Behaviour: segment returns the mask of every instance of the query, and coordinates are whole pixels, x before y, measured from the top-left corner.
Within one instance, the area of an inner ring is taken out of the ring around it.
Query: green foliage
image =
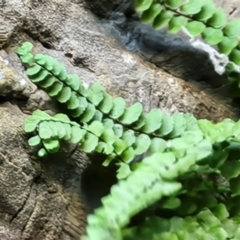
[[[92,147],[85,143],[81,145],[84,150],[88,152],[94,150],[109,155],[104,164],[107,165],[117,156],[123,161],[128,163],[134,159],[135,155],[140,155],[146,152],[153,153],[160,149],[164,150],[166,145],[162,138],[166,140],[175,138],[180,136],[184,131],[193,130],[199,131],[196,120],[192,115],[176,113],[172,116],[157,109],[153,109],[148,113],[144,113],[142,104],[136,103],[127,108],[124,98],[118,97],[113,99],[104,89],[99,83],[95,83],[87,90],[83,85],[83,83],[77,75],[71,75],[67,73],[63,66],[52,57],[41,54],[36,54],[29,63],[25,62],[27,68],[26,72],[31,81],[47,92],[49,96],[61,103],[66,109],[68,114],[73,118],[75,122],[82,124],[91,124],[97,121],[101,122],[108,131],[104,131],[100,137],[103,141],[98,142],[98,138],[90,133],[86,135],[88,142],[93,142]],[[26,51],[26,45],[30,47],[30,43],[25,43],[15,51],[19,54],[21,59],[28,55],[32,48],[28,47]],[[126,168],[125,164],[120,166]],[[55,147],[56,151],[60,148]],[[108,154],[114,151],[114,154]],[[152,135],[154,137],[152,142]]]
[[[127,225],[129,222],[130,217],[134,215],[156,201],[165,196],[170,196],[178,192],[181,188],[181,184],[175,181],[175,178],[188,171],[189,167],[196,161],[198,160],[197,148],[193,148],[180,157],[178,157],[171,153],[156,153],[144,159],[138,166],[137,170],[131,173],[126,180],[121,180],[118,185],[113,186],[111,190],[111,194],[102,199],[103,207],[96,210],[94,215],[90,215],[88,218],[89,227],[87,227],[87,236],[81,239],[85,240],[96,239],[102,240],[107,239],[114,239],[119,240],[123,239],[121,228]]]
[[[239,239],[239,226],[240,222],[239,219],[229,219],[229,213],[225,206],[221,203],[215,207],[212,211],[206,208],[199,212],[196,216],[178,217],[172,217],[171,219],[167,219],[159,217],[152,217],[146,220],[143,226],[124,230],[124,240],[145,239],[153,240],[154,239],[160,239],[167,240],[171,239],[178,240],[189,240],[194,239],[198,240],[213,239],[223,240],[228,239],[232,239],[236,240]]]
[[[105,154],[107,158],[103,165],[107,166],[112,160],[119,160],[115,162],[119,167],[117,175],[119,182],[111,188],[111,193],[102,199],[103,206],[95,210],[94,214],[88,216],[87,235],[81,238],[85,240],[108,239],[124,240],[141,239],[240,239],[240,232],[238,227],[240,219],[240,183],[240,121],[236,122],[228,119],[216,124],[206,120],[196,120],[192,115],[177,113],[170,115],[158,109],[153,109],[149,112],[145,113],[141,104],[137,102],[128,108],[122,97],[112,98],[98,82],[86,89],[78,76],[68,74],[63,66],[51,57],[41,54],[32,55],[31,51],[33,47],[28,41],[15,50],[24,64],[29,79],[38,86],[46,91],[48,95],[65,107],[67,114],[58,113],[52,117],[44,111],[36,110],[25,120],[24,127],[25,132],[32,135],[28,141],[29,145],[35,149],[40,157],[55,153],[60,150],[62,142],[77,144],[82,151],[89,153],[94,151]],[[132,217],[154,203],[160,214],[147,218],[141,228],[137,226],[130,228],[126,226]],[[199,5],[189,1],[187,6],[182,7],[182,1],[168,0],[167,5],[196,15]],[[206,9],[206,13],[197,12],[204,19],[211,14]],[[147,9],[147,1],[143,2],[139,9]],[[148,156],[139,161],[135,161],[135,156]],[[215,24],[221,24],[220,20],[216,17]],[[168,218],[162,214],[167,211]],[[160,11],[156,6],[155,11]]]
[[[224,9],[218,8],[215,5],[213,0],[191,0],[187,1],[181,0],[134,0],[135,8],[141,16],[141,21],[150,24],[157,29],[167,26],[170,33],[176,33],[182,30],[184,30],[194,37],[200,36],[206,43],[217,47],[218,51],[228,57],[229,62],[228,63],[227,69],[229,73],[229,82],[234,84],[240,88],[240,46],[239,42],[240,30],[239,26],[240,22],[240,18],[227,21],[227,15]]]

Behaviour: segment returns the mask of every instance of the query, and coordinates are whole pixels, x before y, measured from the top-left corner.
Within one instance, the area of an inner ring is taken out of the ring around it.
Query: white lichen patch
[[[26,81],[23,77],[21,80],[20,78],[20,82],[19,80],[21,86],[25,86],[27,82]]]
[[[84,88],[88,89],[90,86],[90,84],[86,83],[88,82],[82,81],[82,84]]]

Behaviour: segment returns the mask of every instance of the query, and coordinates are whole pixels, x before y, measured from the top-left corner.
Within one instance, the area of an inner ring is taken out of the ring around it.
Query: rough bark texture
[[[35,46],[34,51],[45,53],[54,57],[65,65],[69,73],[77,73],[84,81],[88,85],[96,81],[100,81],[112,95],[124,97],[129,104],[138,101],[143,102],[146,111],[156,106],[170,113],[177,111],[193,113],[197,118],[206,118],[216,121],[226,118],[239,119],[239,112],[230,105],[227,99],[218,95],[210,88],[206,88],[195,82],[188,81],[172,76],[140,56],[136,53],[124,49],[120,42],[112,37],[106,27],[110,22],[102,22],[96,19],[89,10],[89,2],[62,0],[9,0],[0,2],[0,57],[0,202],[0,240],[38,239],[76,239],[84,233],[86,215],[89,208],[99,206],[99,197],[107,193],[110,187],[109,180],[115,181],[113,176],[106,175],[106,169],[102,176],[99,171],[94,170],[82,180],[82,173],[89,163],[89,158],[83,153],[73,150],[69,153],[63,152],[43,160],[37,159],[27,144],[27,137],[23,132],[22,126],[25,116],[36,109],[43,109],[51,113],[56,112],[58,108],[43,91],[39,90],[27,79],[22,66],[13,50],[15,46],[26,40],[31,41]],[[179,62],[180,56],[176,56]],[[176,69],[181,68],[176,65]]]

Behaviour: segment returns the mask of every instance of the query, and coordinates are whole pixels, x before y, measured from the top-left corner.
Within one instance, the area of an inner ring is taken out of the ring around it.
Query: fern
[[[133,160],[136,155],[140,155],[146,152],[151,154],[162,149],[162,152],[166,147],[166,140],[178,137],[185,131],[200,131],[196,120],[192,115],[176,113],[171,116],[158,109],[152,109],[148,114],[143,113],[143,109],[142,104],[136,103],[127,108],[125,100],[119,97],[113,99],[109,94],[105,92],[104,88],[98,83],[94,84],[87,90],[77,75],[68,75],[63,66],[51,57],[41,54],[37,54],[34,56],[30,53],[32,49],[32,45],[27,42],[20,46],[16,51],[27,68],[26,72],[31,81],[36,84],[47,92],[49,96],[56,100],[66,107],[70,116],[77,122],[81,124],[90,124],[96,121],[101,121],[104,126],[108,128],[108,134],[106,136],[111,134],[113,139],[111,144],[106,145],[101,142],[97,146],[98,151],[108,155],[114,148],[116,153],[123,161],[128,163]],[[104,165],[108,165],[110,161],[116,157],[116,154],[110,154]],[[127,166],[121,164],[123,168]]]
[[[150,23],[154,28],[158,29],[167,25],[169,33],[176,33],[183,30],[193,37],[201,36],[204,41],[208,44],[216,47],[220,53],[227,57],[227,61],[223,60],[227,65],[227,70],[229,74],[229,82],[234,83],[240,87],[239,83],[240,79],[239,75],[240,69],[240,51],[239,42],[240,30],[239,26],[240,22],[240,18],[234,19],[229,22],[227,20],[227,15],[224,9],[218,8],[215,5],[213,0],[191,0],[187,1],[181,0],[134,0],[136,9],[141,16],[141,22]]]
[[[121,97],[113,99],[98,83],[94,84],[88,89],[85,88],[77,75],[68,75],[63,66],[54,59],[46,55],[38,54],[34,56],[31,52],[33,47],[28,41],[16,50],[26,68],[27,74],[32,81],[47,92],[51,97],[65,106],[68,114],[59,113],[53,116],[39,110],[34,111],[32,115],[26,118],[24,125],[24,132],[34,134],[28,141],[29,145],[37,149],[40,157],[59,151],[62,141],[79,145],[80,149],[86,152],[96,151],[108,155],[107,163],[116,158],[121,159],[118,177],[122,179],[111,190],[111,194],[102,199],[103,207],[98,209],[88,217],[87,235],[81,239],[87,240],[94,239],[124,239],[128,240],[136,238],[153,239],[157,237],[163,239],[236,239],[240,237],[235,225],[239,224],[240,176],[240,121],[236,122],[228,119],[216,124],[206,120],[196,120],[192,115],[176,113],[171,116],[158,109],[154,109],[144,114],[141,103],[136,103],[127,108],[125,102]],[[130,229],[125,228],[132,216],[156,202],[161,210],[170,210],[173,215],[169,220],[163,217],[146,220],[143,230],[137,233],[137,228]],[[145,153],[149,156],[140,161],[131,163],[135,156]],[[154,228],[154,224],[158,226],[157,233]]]
[[[240,234],[239,227],[240,222],[238,218],[230,219],[228,210],[223,203],[219,203],[212,211],[207,208],[201,211],[195,216],[190,216],[182,218],[180,217],[173,217],[170,219],[166,219],[158,217],[153,217],[149,219],[145,222],[143,226],[125,230],[124,233],[124,240],[145,239],[151,240],[156,239],[168,240],[170,239],[177,240],[206,239],[217,239],[221,240],[230,239],[236,240],[240,238]]]
[[[183,174],[189,170],[189,167],[193,165],[198,159],[198,148],[193,148],[190,150],[185,152],[185,154],[180,157],[175,156],[172,152],[168,153],[156,153],[151,156],[144,159],[139,165],[137,169],[129,175],[127,179],[119,182],[119,184],[112,187],[110,196],[102,198],[103,208],[97,209],[94,215],[90,215],[88,218],[89,227],[87,227],[87,237],[83,238],[83,240],[92,239],[123,239],[121,233],[121,229],[128,224],[130,217],[134,215],[140,211],[161,198],[161,197],[173,195],[181,189],[181,184],[173,180],[180,175],[178,174]],[[145,175],[145,179],[141,177]],[[124,211],[124,215],[120,214]]]
[[[196,119],[192,115],[176,113],[172,117],[158,109],[154,109],[145,115],[143,112],[143,107],[141,103],[136,103],[127,108],[124,98],[118,97],[113,99],[109,94],[105,92],[104,88],[98,83],[93,84],[89,89],[84,88],[83,84],[77,75],[68,75],[63,66],[54,59],[52,57],[41,54],[36,54],[31,60],[31,61],[27,63],[27,70],[26,72],[31,81],[46,91],[50,97],[55,99],[66,107],[71,117],[72,117],[77,121],[83,123],[89,123],[95,120],[103,121],[104,120],[110,125],[118,128],[118,133],[123,132],[122,128],[130,129],[136,132],[150,135],[160,137],[174,138],[179,136],[186,130],[197,129]],[[25,43],[15,51],[20,55],[21,59],[26,59],[26,55],[30,55],[20,48],[25,47],[25,44],[29,45],[29,43]]]

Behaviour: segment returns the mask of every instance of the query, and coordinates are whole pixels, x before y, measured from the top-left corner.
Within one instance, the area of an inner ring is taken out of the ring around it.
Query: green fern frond
[[[122,239],[121,229],[128,224],[130,218],[141,210],[145,208],[165,196],[170,196],[178,192],[181,188],[181,184],[173,180],[181,174],[188,171],[190,166],[194,164],[198,159],[197,148],[193,149],[185,155],[179,158],[172,153],[156,153],[144,159],[138,166],[137,170],[133,171],[125,180],[121,180],[118,184],[112,187],[110,195],[102,199],[103,207],[95,210],[94,215],[90,215],[88,219],[87,236],[83,237],[84,240],[97,239]],[[120,214],[124,211],[124,215]]]
[[[109,136],[113,128],[114,133],[110,135],[115,135],[119,139],[112,142],[113,146],[109,145],[99,144],[97,150],[108,154],[114,147],[121,157],[123,161],[128,163],[132,161],[136,155],[140,155],[150,150],[150,154],[154,152],[163,151],[165,142],[162,138],[167,140],[181,136],[185,131],[192,130],[199,131],[196,119],[192,115],[176,113],[171,116],[158,109],[154,109],[147,113],[143,113],[143,107],[141,103],[136,103],[129,107],[126,107],[125,100],[120,97],[113,99],[109,94],[105,92],[104,88],[98,83],[93,84],[89,89],[84,88],[83,84],[77,75],[68,75],[64,67],[51,57],[41,54],[36,54],[33,59],[28,64],[26,72],[31,81],[36,84],[47,92],[49,96],[57,100],[67,108],[69,113],[75,120],[81,124],[90,124],[95,121],[100,121],[111,131],[107,134],[103,134],[103,138]],[[23,50],[19,47],[17,52],[22,58],[26,51],[24,50],[29,44],[22,44]],[[104,164],[107,165],[114,157],[110,155]]]
[[[99,83],[93,83],[89,89],[84,88],[82,81],[77,75],[68,75],[64,67],[53,58],[42,54],[36,54],[34,57],[34,62],[29,62],[26,72],[31,81],[43,89],[52,97],[64,105],[69,110],[69,114],[75,119],[78,119],[80,123],[89,123],[94,120],[110,119],[106,121],[112,120],[114,124],[122,124],[125,128],[147,134],[152,134],[155,136],[171,138],[178,137],[186,130],[197,128],[197,122],[195,118],[188,114],[175,113],[172,117],[158,109],[154,109],[147,113],[143,113],[143,107],[141,103],[136,103],[129,107],[126,107],[125,99],[118,97],[113,99],[104,89]],[[26,46],[22,44],[23,50],[19,47],[16,52],[22,57]],[[188,125],[187,123],[191,121]]]
[[[57,114],[53,116],[48,115],[45,111],[35,110],[31,116],[27,117],[24,123],[24,128],[25,132],[30,133],[37,132],[38,135],[34,136],[29,139],[29,145],[36,148],[41,148],[39,149],[39,156],[44,156],[48,153],[55,153],[59,151],[60,145],[60,141],[66,141],[70,143],[77,144],[79,143],[82,150],[88,153],[94,151],[107,154],[105,155],[118,156],[124,160],[124,154],[126,155],[123,150],[127,151],[128,147],[127,144],[122,140],[120,141],[115,135],[113,130],[109,127],[105,127],[103,123],[98,121],[94,121],[90,124],[81,126],[77,123],[70,120],[67,115],[63,114]],[[39,147],[43,146],[44,148]]]
[[[240,220],[235,218],[230,218],[229,213],[224,204],[220,203],[212,210],[204,209],[195,216],[190,216],[182,218],[177,216],[169,219],[158,217],[151,217],[145,221],[145,223],[139,227],[132,228],[123,230],[124,237],[121,239],[127,240],[148,239],[150,240],[157,239],[170,240],[168,239],[181,240],[187,240],[196,239],[200,240],[211,239],[220,239],[218,240],[235,239],[233,240],[239,239],[240,234],[239,227]]]
[[[229,82],[232,83],[232,81],[239,83],[240,79],[240,48],[239,42],[240,30],[239,26],[240,22],[240,18],[234,19],[230,21],[227,21],[227,15],[224,9],[216,7],[214,1],[210,0],[191,0],[187,1],[179,0],[134,0],[135,4],[135,8],[141,16],[141,21],[150,24],[157,29],[161,28],[167,25],[169,33],[176,33],[182,30],[186,31],[193,37],[201,36],[206,43],[217,47],[218,51],[226,56],[228,60],[226,70],[230,73]]]

